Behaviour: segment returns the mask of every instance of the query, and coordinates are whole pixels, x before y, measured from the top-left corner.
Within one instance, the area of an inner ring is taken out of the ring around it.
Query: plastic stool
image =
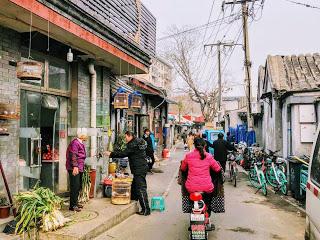
[[[165,209],[165,207],[164,198],[161,196],[157,197],[152,197],[151,202],[151,208],[152,212],[154,210],[160,210],[160,212],[164,211]]]

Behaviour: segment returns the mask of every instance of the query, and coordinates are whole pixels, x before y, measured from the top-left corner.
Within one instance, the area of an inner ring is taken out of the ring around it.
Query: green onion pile
[[[63,201],[60,197],[57,196],[49,189],[41,187],[36,187],[33,191],[29,191],[20,193],[15,196],[15,202],[17,206],[16,226],[15,233],[18,234],[25,232],[30,233],[31,228],[38,229],[40,226],[44,232],[55,230],[65,225],[64,224],[68,221],[62,214],[59,210],[61,208]]]
[[[91,179],[89,174],[90,170],[90,167],[86,166],[83,173],[82,178],[82,185],[78,200],[80,204],[81,203],[87,203],[89,200],[89,196],[91,184]]]

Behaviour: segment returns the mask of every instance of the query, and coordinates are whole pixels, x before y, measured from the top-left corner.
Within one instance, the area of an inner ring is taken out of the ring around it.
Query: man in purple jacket
[[[78,199],[82,184],[82,176],[84,169],[84,164],[86,157],[86,152],[84,142],[88,139],[87,135],[83,133],[79,133],[76,138],[71,141],[67,149],[66,156],[66,168],[69,174],[70,194],[70,203],[69,210],[79,212],[83,206],[78,203]]]

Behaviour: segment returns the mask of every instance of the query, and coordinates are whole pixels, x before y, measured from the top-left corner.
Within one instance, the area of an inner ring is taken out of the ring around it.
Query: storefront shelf
[[[20,115],[8,115],[10,114],[6,115],[2,114],[0,115],[0,119],[7,120],[16,120],[20,119]]]

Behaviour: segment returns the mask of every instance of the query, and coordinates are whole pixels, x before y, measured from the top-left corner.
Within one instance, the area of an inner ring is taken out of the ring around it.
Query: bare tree
[[[170,62],[177,73],[184,82],[184,87],[179,89],[186,93],[190,96],[191,100],[199,104],[202,114],[204,117],[206,122],[213,122],[215,116],[218,110],[218,88],[215,86],[203,86],[203,81],[197,79],[199,75],[193,62],[196,48],[196,38],[194,35],[186,33],[186,34],[174,34],[182,31],[174,27],[172,31],[173,35],[172,41],[168,47],[165,53],[166,57]]]

